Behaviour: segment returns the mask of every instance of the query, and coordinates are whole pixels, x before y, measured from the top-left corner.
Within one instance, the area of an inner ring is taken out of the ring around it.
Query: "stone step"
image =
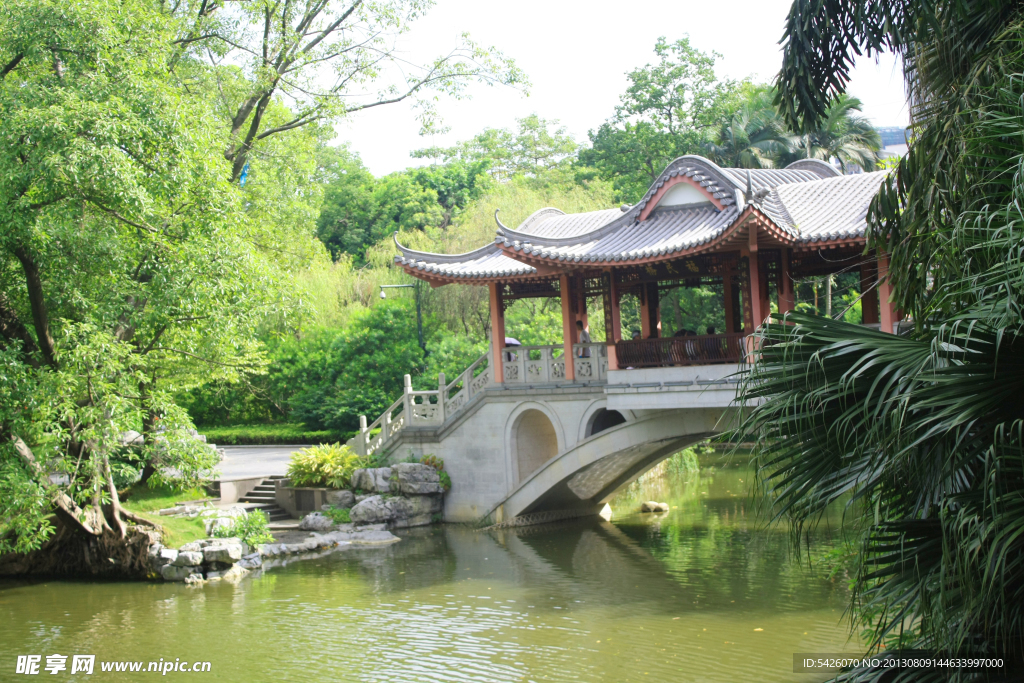
[[[276,490],[274,485],[268,485],[262,484],[256,486],[252,491],[259,492],[268,492],[272,493]]]
[[[291,519],[287,512],[272,502],[257,502],[244,505],[249,511],[258,509],[264,512],[268,517],[270,521],[277,521]]]
[[[255,498],[271,500],[275,499],[275,493],[266,491],[254,491],[256,492],[251,492],[239,499],[244,502],[246,498]]]

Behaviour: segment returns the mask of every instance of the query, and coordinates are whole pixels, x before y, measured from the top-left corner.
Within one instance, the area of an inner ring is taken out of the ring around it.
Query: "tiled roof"
[[[608,223],[622,215],[622,211],[618,209],[610,209],[574,214],[566,214],[555,208],[545,208],[534,213],[517,228],[516,232],[552,238],[574,237],[586,234]]]
[[[765,200],[761,208],[781,227],[789,227],[799,242],[814,242],[861,237],[865,235],[867,210],[885,175],[885,170],[876,172],[848,175],[805,183],[795,183],[778,186]]]
[[[468,253],[452,255],[446,255],[415,251],[402,246],[398,243],[396,231],[395,242],[402,255],[395,256],[395,263],[408,269],[443,278],[496,278],[533,275],[537,272],[536,268],[507,257],[496,245],[491,244]]]
[[[394,261],[416,275],[445,279],[498,279],[537,275],[539,270],[516,259],[556,263],[604,263],[666,258],[677,252],[696,250],[724,235],[748,209],[759,211],[779,228],[778,238],[796,244],[864,236],[866,210],[885,172],[843,176],[831,165],[819,160],[802,160],[784,169],[723,169],[703,157],[687,156],[673,160],[637,205],[569,215],[550,207],[535,212],[514,230],[500,224],[494,243],[463,255],[441,255],[409,250],[396,243],[401,253]],[[681,175],[710,194],[716,200],[682,206],[659,206],[645,213],[646,206],[666,184]]]
[[[522,239],[512,240],[510,236],[496,238],[496,243],[525,255],[564,262],[589,263],[632,260],[675,253],[708,242],[722,234],[739,215],[735,207],[728,207],[723,212],[707,204],[673,209],[658,209],[645,221],[633,223],[622,228],[615,226],[605,227],[586,236],[586,241],[575,238],[563,239],[538,239],[519,234],[514,235]]]

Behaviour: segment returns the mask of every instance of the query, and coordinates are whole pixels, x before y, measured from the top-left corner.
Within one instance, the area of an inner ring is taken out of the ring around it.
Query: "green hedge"
[[[199,433],[206,436],[208,443],[219,445],[278,445],[344,443],[354,434],[327,430],[317,431],[308,431],[302,423],[282,423],[275,424],[240,425],[224,426],[197,427]]]

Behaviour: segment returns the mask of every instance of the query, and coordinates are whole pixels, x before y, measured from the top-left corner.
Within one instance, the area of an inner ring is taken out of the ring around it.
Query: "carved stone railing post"
[[[445,406],[447,395],[446,379],[445,375],[442,371],[438,376],[437,420],[438,424],[444,424],[446,417],[446,410]]]
[[[411,424],[412,409],[413,403],[412,390],[411,375],[407,374],[404,377],[404,402],[403,406],[404,420],[405,425],[407,426]]]

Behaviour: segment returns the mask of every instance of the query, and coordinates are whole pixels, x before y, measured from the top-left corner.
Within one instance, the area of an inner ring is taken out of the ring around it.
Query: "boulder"
[[[391,484],[390,479],[392,475],[392,468],[388,467],[381,468],[363,468],[354,470],[351,481],[353,488],[372,493],[386,493],[391,491]]]
[[[298,530],[309,531],[314,531],[318,532],[329,531],[333,528],[334,522],[331,518],[319,512],[314,512],[303,517],[298,526]]]
[[[326,491],[325,498],[328,505],[339,508],[352,508],[356,503],[354,492],[347,490]]]
[[[217,562],[230,563],[234,563],[241,559],[243,553],[241,544],[233,544],[219,544],[207,546],[203,550],[204,561],[208,563]]]
[[[159,566],[171,564],[177,559],[178,552],[176,549],[168,548],[161,548],[154,562]]]
[[[179,552],[201,552],[206,542],[200,541],[195,541],[183,545],[179,548]]]
[[[398,498],[393,499],[393,506],[395,507],[398,517],[411,517],[423,515],[430,515],[441,512],[443,508],[443,498],[438,495],[416,495],[414,496]]]
[[[652,501],[647,501],[642,503],[641,508],[641,512],[668,512],[670,509],[668,505],[669,504]]]
[[[351,521],[358,524],[371,524],[391,521],[396,515],[396,511],[391,499],[386,499],[379,495],[368,498],[356,504],[350,511]]]
[[[168,581],[184,581],[190,576],[199,571],[193,566],[177,566],[169,564],[162,567],[160,571],[162,577]]]
[[[251,570],[256,569],[262,566],[262,558],[259,552],[255,552],[242,558],[237,564],[243,568]]]
[[[408,495],[416,495],[439,494],[444,492],[442,485],[440,484],[439,473],[433,466],[417,463],[398,463],[392,469],[396,480],[393,484],[393,491]]]
[[[172,564],[173,566],[188,567],[197,566],[203,563],[204,555],[202,552],[194,551],[179,551],[178,555]]]
[[[236,583],[249,573],[249,571],[237,564],[225,572],[221,577],[221,579],[232,583]]]

